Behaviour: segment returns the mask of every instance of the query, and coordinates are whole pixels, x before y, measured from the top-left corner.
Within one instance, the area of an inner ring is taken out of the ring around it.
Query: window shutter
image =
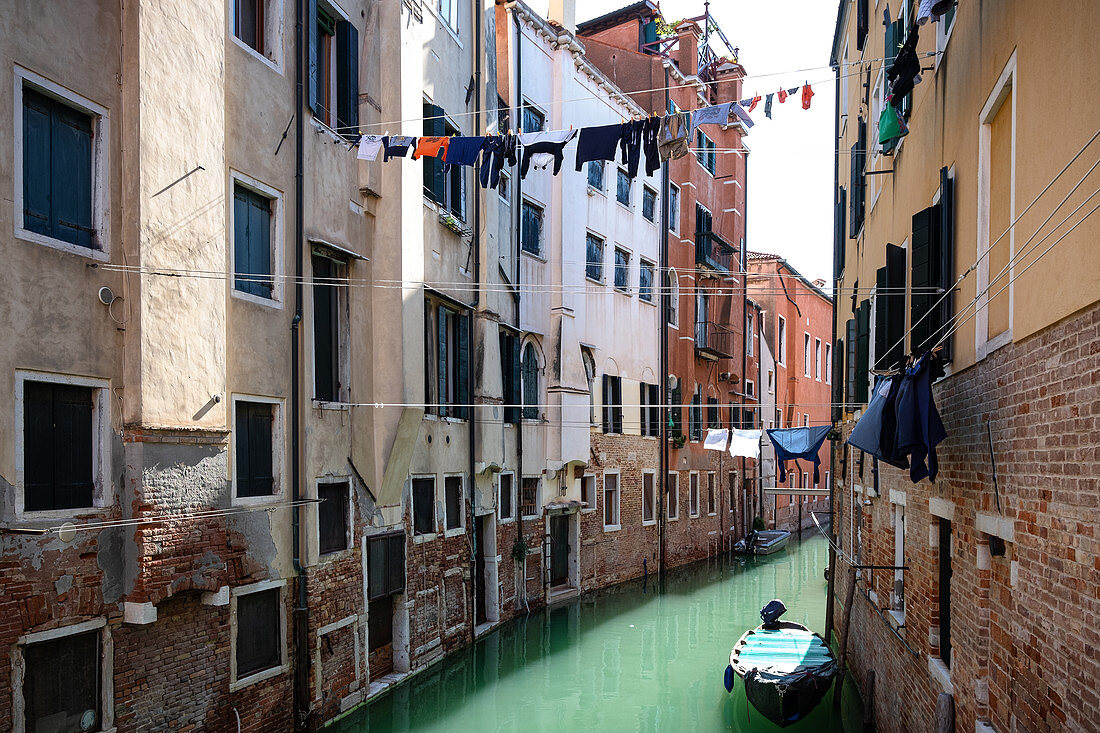
[[[845,339],[839,337],[835,343],[833,353],[833,368],[832,399],[834,403],[845,402],[844,387],[844,377]],[[838,419],[838,414],[834,419]]]
[[[939,229],[938,233],[939,249],[938,253],[939,273],[939,286],[945,289],[952,288],[954,281],[954,205],[953,181],[946,166],[940,169]],[[954,313],[953,292],[948,292],[938,307],[938,326],[949,322]],[[952,358],[952,337],[948,335],[942,346],[941,356],[947,360]]]
[[[622,396],[621,391],[622,381],[620,377],[616,377],[612,380],[613,384],[613,391],[614,395],[613,408],[614,433],[622,433]]]
[[[335,286],[327,284],[333,275],[332,261],[325,257],[314,255],[312,259],[312,273],[315,282],[313,286],[315,399],[329,401],[335,400],[337,396],[336,359],[335,352],[336,339]]]
[[[470,316],[467,312],[453,320],[457,331],[456,336],[457,351],[456,360],[456,404],[461,405],[454,410],[457,418],[468,419],[470,408],[466,407],[469,402],[468,380],[470,353],[469,355]]]
[[[250,413],[251,403],[239,402],[236,405],[235,430],[235,453],[234,457],[238,496],[252,496],[250,449],[251,445],[250,435],[251,419]]]
[[[850,163],[850,192],[849,204],[850,208],[849,237],[856,238],[862,227],[864,214],[865,178],[864,174],[866,145],[866,122],[861,118],[858,123],[858,131],[856,144],[851,148]]]
[[[53,388],[51,384],[36,382],[24,382],[24,509],[30,511],[54,509],[54,476],[55,472],[53,424]]]
[[[250,421],[248,433],[248,445],[250,472],[251,496],[266,496],[274,493],[273,469],[273,408],[268,404],[251,404],[249,407]]]
[[[29,88],[23,87],[23,228],[36,233],[51,236],[50,213],[51,179],[51,103],[49,99]]]
[[[252,272],[261,276],[270,276],[273,270],[272,263],[271,240],[271,201],[255,193],[251,198],[251,208],[249,220],[249,234],[250,242],[249,249],[252,260]],[[257,277],[253,287],[254,294],[264,297],[272,297],[273,283],[269,277]]]
[[[91,122],[88,116],[59,103],[53,105],[51,154],[51,217],[54,237],[84,247],[93,247],[91,201],[92,135]]]
[[[648,386],[644,383],[640,383],[640,399],[639,403],[640,407],[640,434],[643,436],[649,435],[649,422],[648,417],[649,413],[648,402]]]
[[[934,344],[934,333],[941,325],[935,313],[928,313],[939,296],[929,289],[939,286],[940,282],[938,275],[939,264],[935,245],[934,224],[935,207],[929,207],[915,214],[912,219],[912,272],[911,325],[911,351],[920,353]]]
[[[845,187],[839,187],[838,196],[834,209],[834,260],[833,271],[834,279],[840,279],[844,271],[846,242],[845,232],[846,220],[847,194]]]
[[[849,404],[855,403],[856,364],[857,360],[856,355],[858,338],[856,331],[856,319],[849,319],[846,323],[846,335],[847,339],[845,389],[845,402]]]
[[[886,350],[890,344],[888,340],[887,315],[889,306],[887,292],[887,268],[883,267],[876,270],[876,290],[874,314],[874,332],[873,336],[874,350],[874,368],[883,368],[887,365]]]
[[[857,11],[856,22],[856,46],[857,50],[862,51],[865,45],[865,40],[868,32],[869,20],[868,15],[869,11],[867,6],[868,0],[856,0],[856,7]]]
[[[857,314],[857,338],[855,383],[854,390],[856,403],[866,403],[868,395],[868,383],[870,323],[870,301],[864,300],[860,304]]]
[[[649,421],[650,431],[649,435],[656,437],[660,436],[660,390],[659,385],[649,385]]]
[[[610,375],[604,374],[602,378],[602,401],[603,405],[602,414],[603,432],[608,433],[613,432],[613,426],[611,414],[610,395]]]
[[[314,115],[319,116],[323,115],[322,104],[324,96],[320,90],[319,67],[319,56],[321,52],[318,22],[318,7],[317,0],[307,0],[308,4],[306,21],[307,25],[308,75],[308,105]]]
[[[245,192],[237,187],[234,192],[234,230],[233,234],[234,250],[234,271],[237,276],[243,276],[249,272],[250,260],[248,234],[248,228],[250,208]],[[245,292],[251,292],[251,283],[243,279],[239,279],[235,284],[235,289]]]
[[[422,157],[425,194],[441,205],[446,205],[444,168],[442,159],[432,157]],[[423,105],[424,119],[423,124],[424,136],[436,137],[445,135],[445,121],[442,116],[444,112],[441,107],[425,101]]]
[[[352,23],[341,20],[336,23],[337,67],[337,123],[339,131],[346,137],[353,139],[358,138],[359,112],[359,95],[358,88],[359,54],[358,31]]]
[[[385,588],[387,593],[394,593],[405,589],[405,538],[403,534],[390,536],[386,542],[386,579]]]
[[[437,320],[436,324],[437,346],[437,373],[436,371],[438,389],[435,412],[440,415],[446,415],[450,414],[447,406],[448,398],[447,384],[448,380],[448,352],[447,343],[450,315],[447,309],[442,306],[437,306]]]
[[[53,428],[55,471],[54,508],[62,509],[92,506],[93,484],[92,449],[93,441],[93,408],[90,389],[63,385],[54,385]]]
[[[880,368],[892,367],[901,361],[904,354],[905,316],[906,260],[906,250],[893,244],[886,244],[886,273],[885,284],[887,292],[886,301],[886,344],[887,352],[876,352],[876,358]]]

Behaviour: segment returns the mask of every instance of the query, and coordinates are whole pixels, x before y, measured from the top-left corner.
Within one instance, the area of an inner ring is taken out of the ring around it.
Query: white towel
[[[743,430],[733,429],[729,451],[732,456],[736,457],[759,458],[761,430]]]
[[[382,148],[383,144],[382,135],[362,135],[357,154],[357,158],[363,160],[372,161],[376,160],[378,155]]]
[[[704,441],[704,449],[710,450],[725,451],[729,431],[726,429],[709,429]]]

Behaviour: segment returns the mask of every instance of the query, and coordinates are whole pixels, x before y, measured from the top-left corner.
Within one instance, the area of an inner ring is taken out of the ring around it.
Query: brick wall
[[[894,556],[893,499],[905,493],[905,639],[918,655],[906,650],[873,607],[865,590],[874,590],[880,607],[888,604],[892,573],[878,571],[861,580],[853,609],[852,660],[857,679],[865,684],[870,670],[876,670],[875,718],[880,730],[928,730],[941,684],[930,671],[929,658],[938,658],[938,516],[953,505],[952,531],[951,628],[952,648],[950,678],[955,700],[956,730],[973,730],[977,721],[987,721],[998,731],[1075,731],[1093,729],[1100,714],[1100,700],[1095,687],[1100,665],[1093,651],[1100,642],[1094,621],[1100,613],[1100,536],[1100,486],[1096,481],[1100,460],[1096,431],[1100,400],[1100,306],[1094,305],[1020,342],[1007,345],[974,366],[941,382],[934,391],[949,437],[939,448],[940,476],[936,484],[912,484],[905,472],[880,465],[880,496],[863,509],[863,563],[892,564]],[[845,517],[838,527],[844,552],[852,552],[848,525],[852,488],[845,483],[836,487]],[[1010,535],[1003,558],[989,555],[989,517],[1005,521],[993,531]],[[997,511],[986,428],[990,422],[1002,512]]]

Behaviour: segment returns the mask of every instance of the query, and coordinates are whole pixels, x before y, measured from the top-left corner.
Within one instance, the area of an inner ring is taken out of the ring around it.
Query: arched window
[[[529,342],[524,348],[522,360],[523,410],[523,419],[538,419],[539,411],[538,358],[533,344]]]
[[[594,389],[595,367],[594,360],[591,354],[588,350],[582,348],[582,357],[589,394],[590,412],[590,423],[595,425],[595,393]]]
[[[669,269],[665,274],[664,282],[666,291],[669,298],[669,302],[667,314],[667,321],[668,325],[678,327],[679,296],[678,275],[674,269]]]

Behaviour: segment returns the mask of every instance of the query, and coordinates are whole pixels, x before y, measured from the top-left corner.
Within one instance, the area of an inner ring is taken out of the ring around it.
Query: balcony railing
[[[728,327],[712,321],[696,321],[695,326],[695,349],[698,356],[712,361],[716,361],[721,358],[732,358],[734,351],[734,331]]]
[[[712,231],[696,232],[695,236],[696,250],[696,266],[707,268],[720,273],[729,274],[732,262],[736,250]]]

